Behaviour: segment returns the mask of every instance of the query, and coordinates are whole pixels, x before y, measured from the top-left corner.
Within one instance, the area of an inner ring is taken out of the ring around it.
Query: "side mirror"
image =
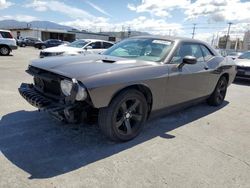
[[[182,63],[178,65],[180,66],[177,66],[181,69],[185,64],[189,64],[192,65],[197,63],[197,58],[193,56],[185,56],[183,59]]]
[[[92,49],[93,49],[92,46],[88,46],[84,48],[85,50]]]
[[[197,62],[197,58],[193,56],[186,56],[183,58],[183,62],[181,63],[186,64],[196,64]]]

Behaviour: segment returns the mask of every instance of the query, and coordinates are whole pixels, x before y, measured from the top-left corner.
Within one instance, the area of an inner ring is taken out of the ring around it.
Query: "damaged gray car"
[[[85,121],[96,120],[98,123],[102,132],[109,138],[116,141],[127,141],[132,139],[140,133],[146,120],[153,115],[163,111],[169,112],[206,100],[209,105],[218,106],[223,103],[228,87],[234,79],[236,74],[236,67],[232,60],[224,58],[206,43],[197,40],[171,37],[161,37],[149,36],[145,37],[137,37],[124,40],[116,44],[101,55],[95,55],[67,57],[54,57],[46,59],[35,60],[29,66],[27,72],[34,77],[34,84],[23,83],[18,90],[22,96],[32,105],[41,110],[46,111],[58,119],[69,123],[73,123]]]

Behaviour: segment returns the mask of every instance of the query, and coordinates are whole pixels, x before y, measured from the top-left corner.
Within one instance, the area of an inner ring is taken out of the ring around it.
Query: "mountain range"
[[[75,28],[63,25],[58,24],[53,22],[47,21],[38,21],[26,22],[22,22],[15,20],[1,20],[0,23],[0,29],[8,29],[6,30],[15,29],[36,28],[43,29],[51,29],[62,30],[73,31],[71,30],[80,31]],[[125,32],[102,32],[103,34],[107,34],[110,36],[121,38],[125,38],[129,35],[130,37],[135,36],[144,35],[148,35],[150,34],[146,32],[132,31],[128,34],[128,31],[123,31]]]
[[[75,29],[75,28],[58,24],[53,22],[47,21],[38,21],[26,22],[22,22],[14,20],[3,20],[1,21],[0,22],[0,29],[16,29],[33,28],[50,29],[68,30],[70,30]]]

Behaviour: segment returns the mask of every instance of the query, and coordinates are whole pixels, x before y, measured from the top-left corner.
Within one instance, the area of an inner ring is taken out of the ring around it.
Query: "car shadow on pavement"
[[[205,104],[200,104],[182,111],[159,118],[151,120],[147,123],[142,133],[135,139],[125,143],[117,143],[107,140],[100,132],[97,126],[92,125],[67,125],[53,120],[45,113],[34,111],[17,111],[3,116],[0,122],[0,150],[5,157],[19,168],[30,174],[30,179],[37,178],[49,178],[73,171],[87,165],[106,158],[140,144],[156,137],[160,137],[167,141],[176,137],[167,133],[168,132],[203,117],[214,113],[229,104],[225,102],[221,107],[212,107]]]

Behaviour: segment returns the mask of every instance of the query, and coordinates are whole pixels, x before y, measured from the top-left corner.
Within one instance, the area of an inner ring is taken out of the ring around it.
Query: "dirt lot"
[[[97,126],[83,125],[64,125],[51,119],[47,114],[38,112],[19,96],[17,89],[21,82],[32,82],[31,77],[24,72],[30,60],[38,57],[39,51],[32,48],[21,48],[13,52],[13,56],[0,57],[0,77],[1,81],[0,94],[0,188],[15,187],[19,188],[36,187],[105,187],[109,188],[116,187],[192,187],[250,187],[250,122],[249,118],[250,110],[250,82],[238,82],[230,86],[224,105],[220,108],[210,107],[205,104],[198,105],[181,112],[176,113],[149,122],[140,136],[131,142],[117,144],[106,140],[100,133]]]

